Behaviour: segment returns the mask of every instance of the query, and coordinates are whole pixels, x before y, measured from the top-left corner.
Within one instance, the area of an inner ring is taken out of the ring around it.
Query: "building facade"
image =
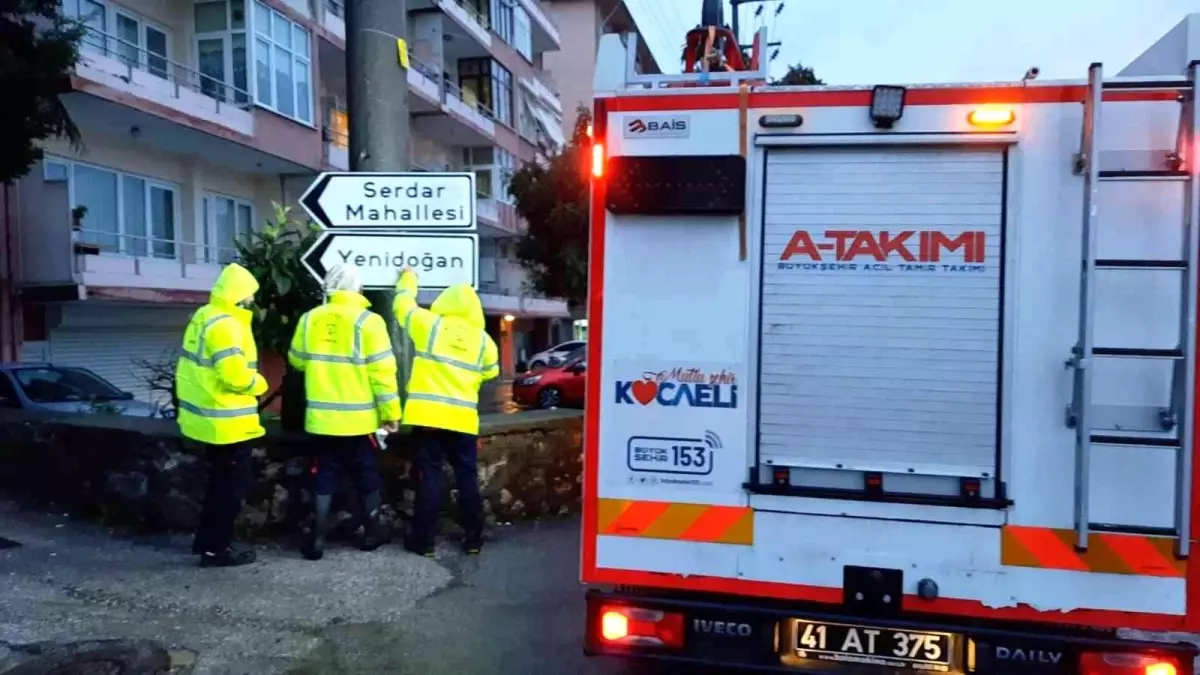
[[[639,32],[631,11],[623,0],[546,0],[545,5],[553,21],[558,28],[563,43],[573,47],[543,55],[544,67],[557,84],[563,111],[563,128],[569,131],[574,128],[577,107],[581,105],[591,110],[594,96],[593,82],[599,38],[602,34]],[[639,44],[639,70],[644,73],[657,73],[662,71],[644,39]],[[680,35],[679,40],[682,49],[684,36]]]
[[[142,398],[152,396],[136,361],[160,361],[174,352],[190,313],[200,304],[223,266],[236,258],[234,241],[272,217],[272,202],[293,206],[319,171],[349,168],[343,6],[339,0],[63,0],[64,11],[89,27],[65,102],[83,137],[81,148],[56,139],[46,142],[46,160],[4,193],[0,236],[19,254],[5,259],[3,360],[47,361],[88,367]],[[478,179],[478,229],[481,239],[480,296],[506,368],[570,331],[565,302],[532,296],[511,251],[523,227],[507,194],[507,179],[522,161],[563,140],[561,103],[542,70],[543,55],[561,48],[559,31],[537,0],[409,0],[408,37],[411,58],[407,78],[412,120],[409,147],[413,169],[473,171]]]

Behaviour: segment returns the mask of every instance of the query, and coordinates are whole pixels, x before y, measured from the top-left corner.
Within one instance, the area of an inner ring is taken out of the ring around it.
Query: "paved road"
[[[583,593],[578,581],[578,537],[576,521],[560,521],[505,529],[479,558],[466,558],[446,550],[438,559],[451,571],[454,580],[445,588],[420,602],[414,612],[398,625],[332,628],[323,631],[333,648],[334,669],[313,672],[387,672],[402,675],[460,675],[531,674],[628,675],[652,672],[645,668],[632,669],[611,660],[588,659],[581,654]],[[331,661],[319,665],[328,668]]]
[[[187,553],[187,537],[128,538],[52,513],[24,511],[0,501],[0,536],[21,545],[0,549],[0,586],[6,589],[0,607],[0,662],[7,647],[43,640],[65,641],[106,638],[145,638],[197,654],[194,675],[329,675],[383,673],[391,675],[658,675],[659,670],[585,658],[581,653],[583,594],[578,582],[578,522],[573,519],[500,528],[481,557],[466,558],[446,543],[433,561],[408,554],[393,545],[370,554],[334,547],[320,563],[306,562],[291,550],[261,549],[258,564],[231,570],[199,570]]]

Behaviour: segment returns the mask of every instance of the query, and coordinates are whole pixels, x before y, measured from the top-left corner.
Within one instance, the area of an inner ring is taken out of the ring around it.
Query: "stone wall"
[[[190,530],[196,525],[203,493],[205,466],[197,448],[180,437],[173,421],[101,415],[45,415],[0,410],[0,489],[13,496],[114,525],[152,532]],[[490,522],[500,522],[577,512],[581,498],[581,414],[575,411],[546,411],[506,415],[483,415],[479,445],[479,477]],[[270,536],[295,532],[310,512],[311,440],[303,434],[287,434],[271,427],[255,455],[255,482],[238,524],[243,536]],[[412,445],[404,429],[390,438],[381,458],[387,519],[403,521],[411,514],[412,488],[409,472]],[[353,495],[347,478],[335,503],[347,517]],[[452,474],[446,466],[446,509],[453,503]]]

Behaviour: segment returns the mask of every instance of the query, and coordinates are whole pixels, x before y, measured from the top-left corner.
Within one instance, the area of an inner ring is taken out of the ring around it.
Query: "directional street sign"
[[[326,231],[302,257],[302,263],[319,281],[323,280],[327,270],[335,264],[355,265],[361,273],[364,289],[393,289],[397,280],[399,271],[406,266],[411,267],[418,275],[421,289],[442,289],[455,284],[465,283],[478,288],[478,236],[473,233],[442,234],[375,233]]]
[[[312,218],[324,228],[342,229],[383,230],[437,229],[469,231],[475,229],[475,177],[473,173],[429,173],[425,172],[381,173],[330,172],[321,174],[299,200]]]

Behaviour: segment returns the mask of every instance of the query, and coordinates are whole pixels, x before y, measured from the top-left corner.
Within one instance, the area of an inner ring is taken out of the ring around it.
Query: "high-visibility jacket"
[[[366,435],[376,432],[384,422],[398,422],[402,416],[396,377],[397,367],[387,329],[382,318],[368,309],[369,301],[360,294],[350,291],[333,291],[328,302],[304,314],[298,323],[288,355],[290,365],[305,372],[306,398],[305,428],[309,433],[334,436]]]
[[[247,270],[236,264],[230,264],[224,269],[211,290],[209,303],[195,312],[186,328],[176,369],[177,419],[181,432],[186,437],[206,444],[225,445],[261,437],[265,432],[260,423],[257,398],[268,390],[268,382],[256,371],[258,355],[251,329],[252,313],[236,304],[250,297],[258,290],[258,283]]]
[[[417,306],[418,283],[415,273],[408,271],[400,276],[393,308],[397,320],[414,343],[415,350],[405,406],[404,424],[445,429],[468,434],[479,434],[478,395],[481,383],[499,375],[498,352],[495,342],[486,332],[481,303],[473,288],[464,284],[452,286],[443,291],[428,310]]]

